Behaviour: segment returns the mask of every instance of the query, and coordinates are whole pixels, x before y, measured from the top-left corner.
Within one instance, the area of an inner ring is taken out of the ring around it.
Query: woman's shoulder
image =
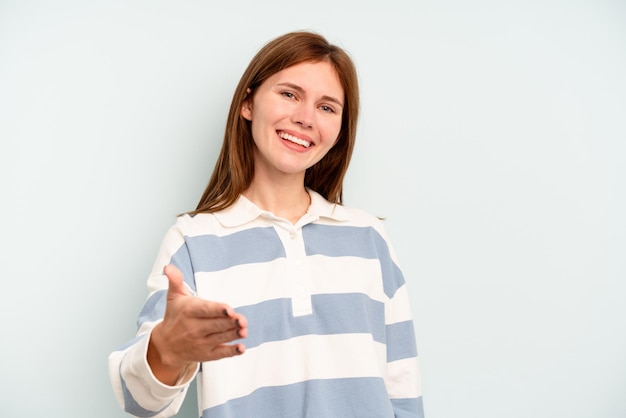
[[[315,191],[309,190],[312,200],[309,211],[313,214],[320,217],[321,222],[331,222],[344,225],[363,226],[378,226],[382,224],[381,219],[370,212],[361,208],[355,206],[347,205],[343,203],[331,203]]]
[[[204,235],[224,235],[229,234],[253,227],[257,225],[255,221],[262,212],[259,208],[248,200],[241,196],[235,203],[228,207],[214,212],[187,213],[177,217],[174,227],[180,230],[185,236]]]
[[[180,234],[184,236],[211,235],[218,233],[222,228],[214,213],[206,213],[190,214],[187,213],[177,216],[174,223],[170,229],[175,230]]]
[[[356,225],[377,227],[382,227],[384,218],[378,216],[367,210],[363,209],[359,207],[347,205],[342,205],[341,209],[349,222]]]

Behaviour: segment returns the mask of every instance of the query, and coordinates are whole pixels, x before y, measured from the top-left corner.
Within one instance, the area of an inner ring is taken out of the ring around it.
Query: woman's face
[[[241,115],[251,122],[251,129],[255,145],[255,175],[266,174],[271,176],[280,175],[300,175],[304,177],[305,170],[321,160],[336,142],[341,128],[344,99],[344,92],[336,72],[329,62],[304,62],[287,68],[273,75],[263,82],[253,94],[252,99],[245,102],[241,110]]]

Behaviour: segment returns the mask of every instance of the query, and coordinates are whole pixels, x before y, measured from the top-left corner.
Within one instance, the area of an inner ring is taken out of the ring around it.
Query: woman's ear
[[[252,121],[252,97],[250,94],[252,89],[248,88],[247,91],[246,96],[243,101],[240,113],[242,117],[249,121]]]

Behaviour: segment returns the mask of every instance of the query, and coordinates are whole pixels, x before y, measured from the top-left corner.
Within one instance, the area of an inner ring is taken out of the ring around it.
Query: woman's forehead
[[[325,60],[320,62],[307,62],[299,63],[284,69],[272,75],[263,83],[269,86],[284,85],[288,85],[301,89],[305,92],[333,97],[340,99],[344,98],[344,90],[338,74],[333,65]]]

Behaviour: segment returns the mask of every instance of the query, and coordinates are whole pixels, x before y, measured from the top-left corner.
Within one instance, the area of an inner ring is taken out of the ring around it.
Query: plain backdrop
[[[214,1],[110,0],[70,1],[0,0],[0,178],[1,192],[0,417],[124,417],[109,388],[107,354],[134,335],[136,318],[146,296],[145,282],[163,235],[178,213],[194,209],[211,173],[222,138],[226,114],[237,81],[254,53],[269,39],[292,30],[313,29],[346,49],[357,63],[362,91],[362,108],[356,152],[345,185],[345,202],[384,217],[409,285],[415,318],[427,418],[624,418],[626,414],[626,3],[617,0],[443,1]],[[193,393],[179,416],[197,417]]]

